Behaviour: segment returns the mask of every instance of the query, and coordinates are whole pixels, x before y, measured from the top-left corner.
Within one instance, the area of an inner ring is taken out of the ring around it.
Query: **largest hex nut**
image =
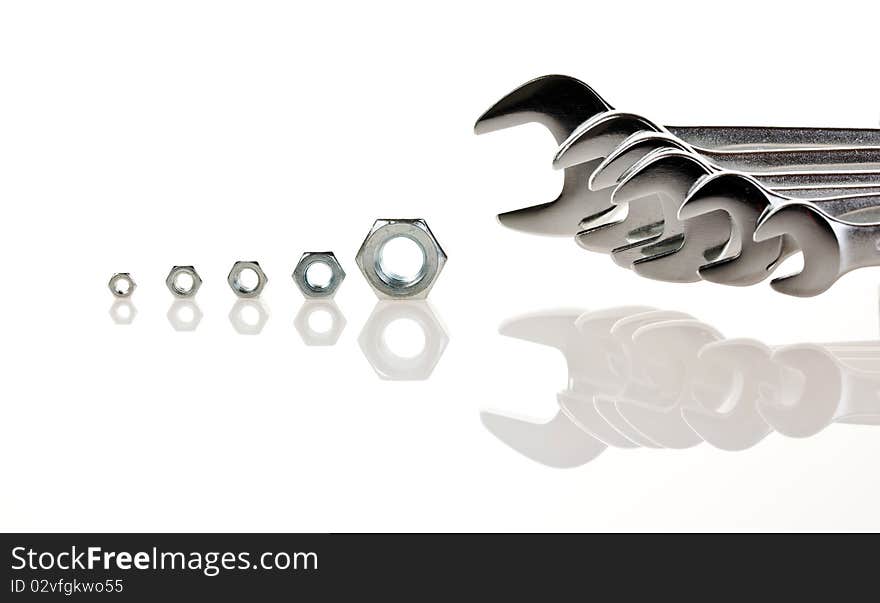
[[[253,298],[258,297],[269,280],[256,261],[237,261],[231,269],[227,279],[229,286],[238,297],[243,298]],[[240,275],[245,270],[251,270],[257,275],[257,282],[255,286],[251,288],[245,286],[240,279]]]
[[[437,240],[423,219],[378,219],[373,225],[356,256],[356,263],[373,290],[380,299],[426,299],[445,264],[447,257]],[[401,237],[412,240],[421,250],[423,262],[419,271],[413,277],[405,277],[388,270],[383,264],[383,251],[386,244],[390,241]]]

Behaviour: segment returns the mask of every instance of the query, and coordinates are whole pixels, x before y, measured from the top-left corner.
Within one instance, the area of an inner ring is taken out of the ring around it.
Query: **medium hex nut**
[[[194,297],[202,284],[202,280],[196,271],[193,266],[173,266],[166,279],[166,285],[171,293],[178,298],[189,298]],[[183,287],[178,284],[177,280],[180,275],[185,275],[190,277],[192,284],[188,287]]]
[[[130,275],[129,273],[114,273],[108,283],[108,287],[113,295],[118,298],[125,298],[130,297],[136,288],[136,283]],[[124,282],[124,286],[119,284]]]
[[[227,280],[230,287],[237,296],[241,298],[254,298],[259,296],[269,280],[256,261],[236,261],[230,271]],[[240,279],[241,273],[245,270],[251,270],[257,275],[257,282],[255,286],[250,288],[244,285]]]
[[[447,257],[436,238],[423,219],[378,219],[373,225],[356,256],[356,263],[379,299],[426,299],[445,264]],[[386,244],[390,241],[402,237],[408,239],[415,243],[422,252],[423,260],[421,268],[415,276],[407,278],[387,270],[383,265],[383,251]]]
[[[301,257],[292,275],[294,282],[306,298],[332,298],[345,278],[345,273],[333,252],[306,252]],[[315,284],[309,280],[309,269],[317,264],[324,264],[330,269],[331,273],[330,279],[326,285]]]

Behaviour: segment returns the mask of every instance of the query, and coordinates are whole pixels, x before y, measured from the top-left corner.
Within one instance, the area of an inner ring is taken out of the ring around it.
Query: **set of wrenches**
[[[751,448],[774,432],[790,438],[808,438],[832,424],[880,426],[880,341],[853,341],[772,345],[753,339],[728,339],[714,327],[684,312],[641,306],[630,306],[591,311],[571,309],[551,310],[524,315],[506,321],[499,331],[505,336],[553,348],[563,355],[569,372],[565,388],[557,393],[558,411],[548,420],[532,420],[500,411],[483,411],[480,418],[487,429],[508,445],[536,461],[555,467],[575,467],[589,462],[607,449],[688,449],[704,442],[719,449],[737,452]]]
[[[570,76],[550,75],[527,82],[499,100],[476,121],[475,132],[481,134],[533,122],[546,126],[559,145],[552,166],[565,171],[563,188],[555,200],[498,215],[504,226],[532,234],[573,237],[583,249],[609,254],[615,263],[650,279],[672,282],[708,281],[731,286],[747,286],[766,280],[787,258],[802,252],[803,268],[795,274],[774,278],[770,284],[777,292],[806,298],[827,291],[842,275],[859,268],[880,265],[880,129],[707,126],[662,126],[639,114],[614,109],[587,84]]]

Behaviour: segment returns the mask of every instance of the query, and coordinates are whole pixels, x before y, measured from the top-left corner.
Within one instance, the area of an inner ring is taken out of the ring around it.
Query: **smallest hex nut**
[[[332,298],[344,280],[346,275],[338,260],[333,252],[306,252],[301,257],[292,275],[294,282],[306,298]],[[327,283],[316,283],[309,279],[309,269],[322,264],[330,270],[330,275]]]
[[[196,271],[193,266],[173,266],[170,271],[166,279],[166,285],[171,293],[176,297],[181,298],[189,298],[194,297],[202,284],[202,280]],[[191,279],[191,285],[188,287],[181,286],[178,282],[178,278],[181,274],[187,276]]]
[[[257,261],[236,261],[232,267],[228,276],[227,281],[230,287],[237,296],[241,298],[254,298],[259,296],[267,283],[268,279]],[[257,282],[253,287],[249,287],[241,282],[241,275],[245,270],[249,270],[256,274]]]
[[[130,297],[136,288],[136,284],[135,282],[129,273],[114,273],[108,283],[108,287],[113,295],[118,298],[125,298]]]

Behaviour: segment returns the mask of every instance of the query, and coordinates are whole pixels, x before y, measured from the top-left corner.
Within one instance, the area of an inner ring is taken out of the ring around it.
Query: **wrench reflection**
[[[834,422],[880,426],[880,342],[806,343],[773,348],[753,339],[725,339],[716,329],[685,314],[642,307],[626,307],[593,312],[560,310],[522,316],[503,323],[500,334],[552,347],[563,353],[568,367],[568,386],[556,395],[560,410],[550,421],[530,420],[488,410],[481,413],[483,425],[503,442],[533,460],[552,467],[576,467],[593,460],[607,448],[690,448],[704,441],[720,449],[733,451],[749,449],[774,431],[789,437],[810,437]]]

